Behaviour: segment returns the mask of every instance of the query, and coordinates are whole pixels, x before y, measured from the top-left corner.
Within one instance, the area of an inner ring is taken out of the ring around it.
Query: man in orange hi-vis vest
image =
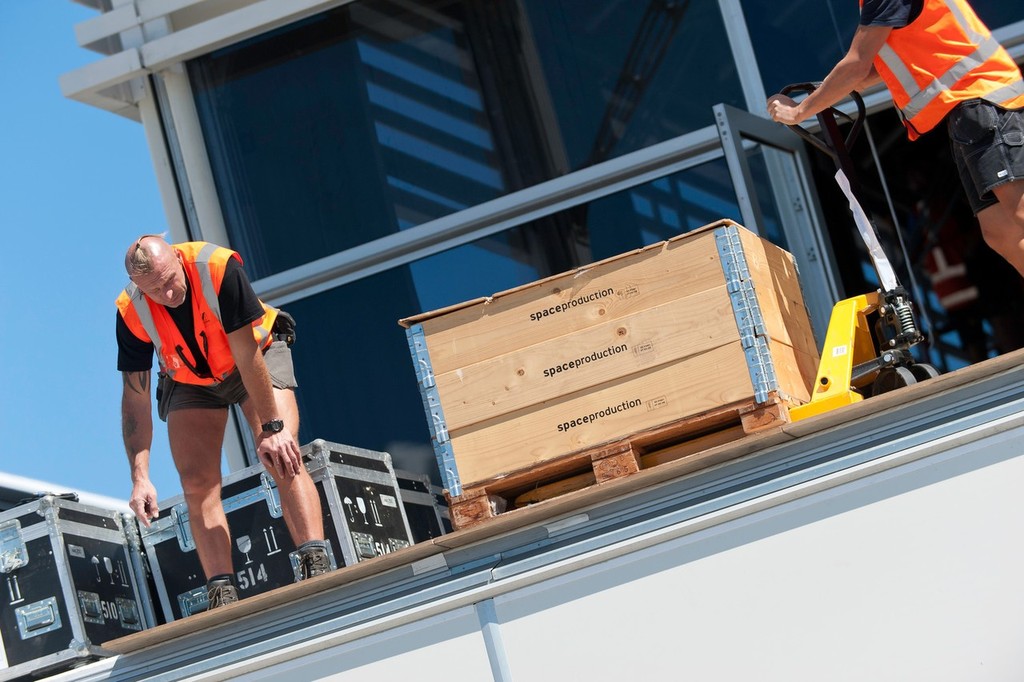
[[[286,525],[298,549],[300,577],[305,579],[330,570],[318,492],[302,461],[296,438],[299,421],[290,346],[294,338],[294,323],[288,315],[261,302],[250,285],[237,252],[202,241],[170,245],[160,235],[146,235],[131,243],[124,262],[131,282],[117,299],[118,369],[123,373],[122,428],[133,484],[129,505],[144,526],[159,513],[155,488],[148,476],[153,427],[150,391],[152,360],[156,354],[160,370],[157,390],[158,416],[166,421],[172,456],[180,477],[196,549],[207,580],[208,609],[236,602],[238,595],[233,580],[230,531],[221,500],[221,453],[229,405],[239,403],[254,433],[259,458],[278,486]]]
[[[848,51],[815,91],[799,103],[779,93],[768,99],[767,108],[772,120],[793,126],[842,100],[852,91],[858,91],[882,81],[887,85],[912,141],[945,120],[960,177],[986,243],[1024,275],[1024,82],[1019,68],[965,0],[861,0],[861,20]]]

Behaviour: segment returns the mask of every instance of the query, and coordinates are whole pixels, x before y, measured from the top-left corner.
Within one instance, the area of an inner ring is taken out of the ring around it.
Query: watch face
[[[282,420],[273,420],[263,425],[263,431],[274,433],[280,432],[284,429],[284,424]]]

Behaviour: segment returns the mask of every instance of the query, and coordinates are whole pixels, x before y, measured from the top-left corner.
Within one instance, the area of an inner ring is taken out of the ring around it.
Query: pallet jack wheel
[[[917,381],[919,382],[938,377],[940,373],[935,367],[929,364],[915,364],[910,366],[910,369]]]
[[[873,383],[871,394],[875,396],[903,387],[915,384],[918,380],[912,370],[906,367],[901,366],[883,368]]]

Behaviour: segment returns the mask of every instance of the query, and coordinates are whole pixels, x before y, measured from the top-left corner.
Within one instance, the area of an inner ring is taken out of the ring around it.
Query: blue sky
[[[130,240],[142,233],[161,232],[168,228],[142,124],[63,97],[58,82],[59,76],[102,57],[77,46],[73,26],[98,14],[69,0],[0,0],[0,230],[6,245],[0,276],[0,303],[5,331],[0,348],[0,374],[5,384],[0,401],[0,472],[49,482],[57,493],[72,490],[128,499],[131,486],[119,427],[120,376],[116,369],[113,300],[126,282],[122,258]],[[181,493],[162,423],[156,422],[151,475],[161,500]]]

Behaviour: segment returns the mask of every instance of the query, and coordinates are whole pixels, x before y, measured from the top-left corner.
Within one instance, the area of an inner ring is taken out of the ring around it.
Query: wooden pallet
[[[788,401],[773,392],[763,405],[747,402],[728,405],[694,416],[635,433],[628,436],[542,463],[523,471],[464,488],[460,496],[447,495],[452,526],[457,530],[471,527],[502,514],[574,491],[634,474],[641,470],[694,455],[710,448],[790,423]]]

